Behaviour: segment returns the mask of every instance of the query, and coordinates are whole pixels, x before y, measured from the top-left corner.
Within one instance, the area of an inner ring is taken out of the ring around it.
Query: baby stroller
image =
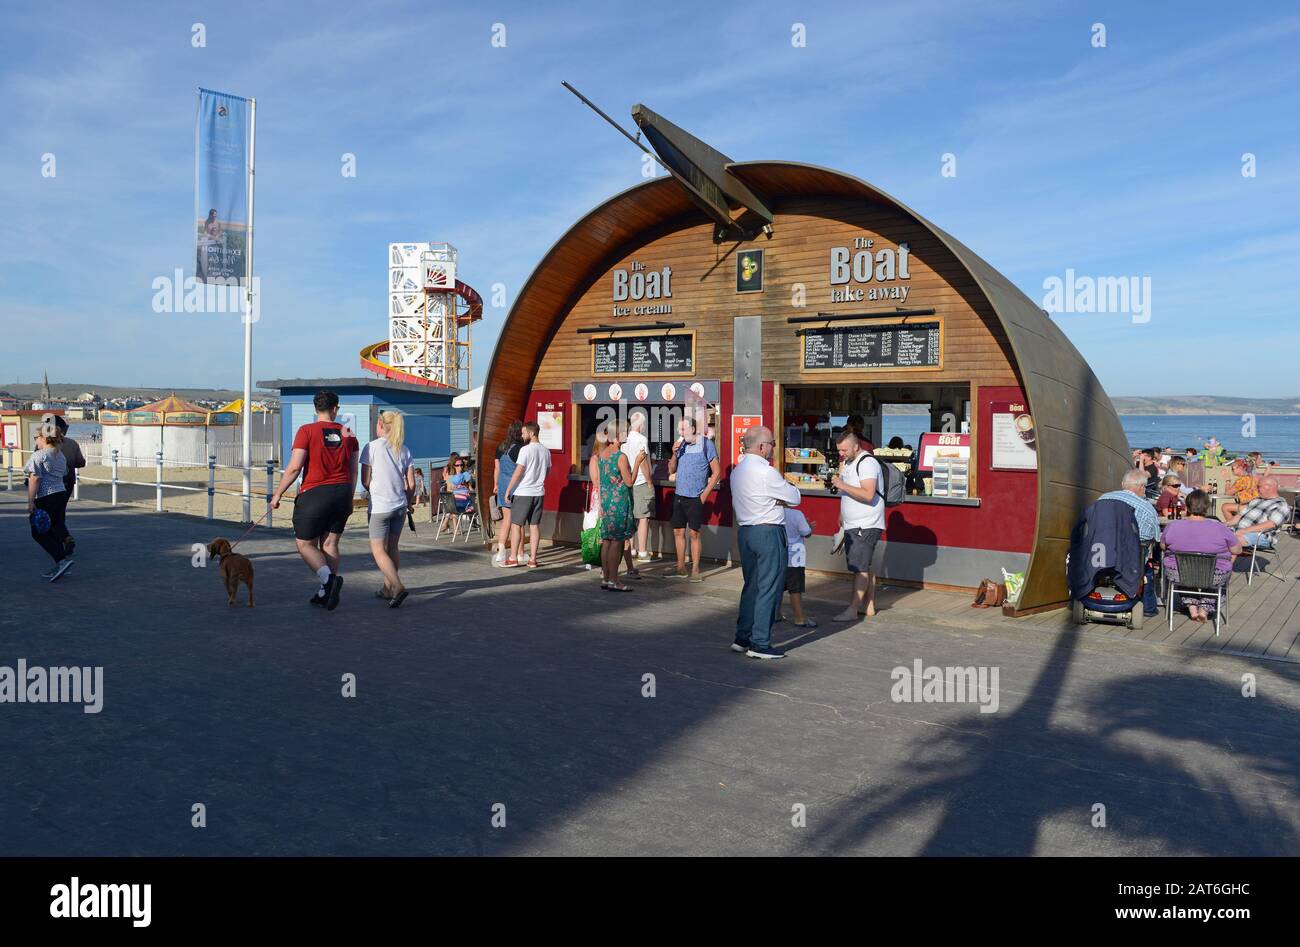
[[[1086,508],[1071,534],[1070,550],[1065,561],[1071,600],[1072,618],[1075,624],[1085,624],[1091,621],[1123,625],[1136,630],[1142,628],[1144,620],[1143,608],[1144,574],[1148,550],[1140,540],[1135,511],[1121,500],[1099,500]]]

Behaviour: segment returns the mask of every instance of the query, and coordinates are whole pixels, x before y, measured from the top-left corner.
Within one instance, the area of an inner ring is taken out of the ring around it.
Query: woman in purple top
[[[1178,574],[1175,553],[1204,553],[1217,555],[1215,579],[1218,584],[1226,583],[1232,568],[1233,557],[1241,552],[1242,547],[1234,532],[1221,522],[1206,517],[1210,507],[1210,496],[1199,488],[1186,496],[1186,518],[1168,523],[1161,538],[1165,549],[1164,566],[1170,579],[1177,582]],[[1214,599],[1186,598],[1190,617],[1197,622],[1206,622],[1213,612]]]

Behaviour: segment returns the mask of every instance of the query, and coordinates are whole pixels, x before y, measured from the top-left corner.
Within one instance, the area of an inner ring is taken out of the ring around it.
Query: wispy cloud
[[[40,7],[12,7],[0,14],[0,207],[0,318],[60,337],[59,377],[223,386],[239,378],[241,339],[236,327],[150,311],[150,280],[191,263],[194,89],[201,85],[259,97],[257,263],[265,291],[254,351],[258,376],[353,373],[357,348],[384,335],[384,245],[395,239],[445,239],[461,247],[464,277],[486,294],[500,282],[511,300],[552,242],[592,206],[640,179],[640,156],[559,87],[568,78],[627,125],[627,107],[641,100],[738,159],[783,158],[840,167],[896,194],[984,256],[1036,299],[1045,278],[1071,268],[1094,275],[1151,275],[1155,288],[1153,321],[1138,327],[1121,317],[1065,317],[1060,322],[1114,391],[1159,393],[1169,385],[1150,365],[1192,365],[1256,332],[1288,340],[1300,240],[1299,63],[1293,53],[1300,18],[1264,7],[1225,12],[1207,1],[1170,8],[1086,4],[906,2],[801,5],[761,2],[713,10],[692,3],[533,5],[448,9],[407,1],[273,5],[238,0],[216,7],[62,5],[57,23]],[[1288,394],[1290,345],[1267,346],[1251,379],[1205,373],[1205,393]],[[49,348],[12,344],[0,353],[0,377],[37,374]],[[490,347],[505,313],[491,308],[475,340]],[[1091,48],[1089,25],[1106,21],[1108,48]],[[1259,177],[1241,178],[1240,155],[1257,153]],[[190,23],[207,26],[207,48],[190,46]],[[938,174],[944,152],[957,154],[958,177]],[[44,153],[57,156],[58,178],[39,175]],[[495,22],[505,23],[507,47],[490,45]],[[805,49],[789,42],[796,21],[808,31]],[[339,173],[345,152],[356,157],[356,178]]]

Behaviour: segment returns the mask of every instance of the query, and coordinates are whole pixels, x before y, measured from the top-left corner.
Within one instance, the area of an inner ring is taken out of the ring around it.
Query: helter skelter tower
[[[458,250],[448,243],[395,243],[389,245],[388,298],[389,340],[372,344],[361,351],[361,364],[366,370],[398,380],[430,386],[469,389],[472,376],[472,324],[482,317],[482,302],[477,292],[456,278]],[[387,362],[378,360],[386,352]]]

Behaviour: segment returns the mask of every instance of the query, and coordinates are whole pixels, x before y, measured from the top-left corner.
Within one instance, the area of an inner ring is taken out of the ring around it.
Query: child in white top
[[[812,535],[814,523],[809,522],[799,509],[787,507],[784,512],[785,517],[784,524],[787,539],[788,555],[785,589],[789,594],[796,627],[817,628],[817,622],[804,614],[802,606],[802,596],[805,586],[806,554],[805,538]]]

